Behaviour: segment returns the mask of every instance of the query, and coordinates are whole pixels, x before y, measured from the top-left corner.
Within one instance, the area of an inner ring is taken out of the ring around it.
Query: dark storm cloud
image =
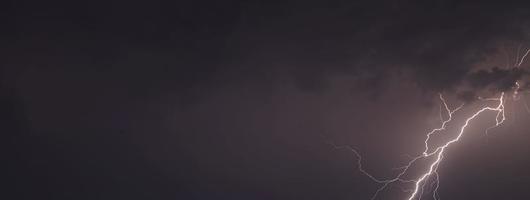
[[[514,91],[516,88],[516,82],[521,80],[525,80],[529,74],[528,70],[520,68],[504,68],[494,67],[490,69],[483,69],[476,71],[469,72],[463,79],[463,85],[469,86],[470,88],[457,92],[457,97],[461,100],[465,102],[471,102],[477,99],[478,93],[485,91],[493,94],[501,92]],[[518,83],[520,84],[519,91],[527,90],[526,84],[524,81],[523,83]]]
[[[22,199],[272,199],[363,199],[372,186],[352,174],[355,163],[331,150],[319,136],[330,131],[345,142],[356,142],[373,152],[387,154],[371,144],[386,145],[394,141],[403,141],[416,136],[411,132],[422,132],[425,127],[418,125],[428,113],[412,88],[402,82],[411,82],[428,92],[441,92],[469,84],[475,89],[507,90],[527,72],[499,69],[476,71],[472,67],[491,55],[499,53],[499,43],[526,43],[530,15],[525,4],[454,1],[367,1],[342,0],[322,1],[299,0],[287,1],[145,1],[21,1],[0,5],[2,30],[0,34],[1,71],[2,133],[8,134],[10,144],[3,147],[18,151],[8,161],[15,195],[23,195]],[[476,94],[471,91],[460,93],[460,99],[473,99]],[[331,82],[344,76],[350,78],[339,86]],[[372,101],[379,96],[388,97],[379,103]],[[392,79],[397,73],[408,80]],[[409,118],[412,129],[402,122]],[[390,84],[393,90],[384,90]]]
[[[523,42],[527,41],[525,30],[528,24],[528,18],[524,11],[515,6],[491,4],[476,6],[472,3],[462,2],[445,2],[437,4],[419,4],[398,3],[394,2],[393,6],[378,8],[369,7],[364,11],[357,11],[355,18],[366,16],[368,24],[361,25],[353,23],[348,24],[346,18],[341,25],[355,27],[351,29],[352,41],[348,41],[343,44],[353,47],[347,52],[354,52],[343,58],[338,57],[354,74],[365,73],[380,73],[380,68],[409,72],[413,74],[413,81],[428,91],[439,91],[453,88],[461,84],[471,73],[472,65],[498,52],[498,45],[504,41],[519,40]],[[338,73],[342,73],[340,65],[322,64],[323,74],[330,74],[329,70],[337,70]],[[498,15],[492,13],[511,13],[504,15]],[[339,54],[340,50],[328,50]],[[338,15],[337,20],[345,16]],[[330,30],[338,28],[331,26]],[[332,36],[327,39],[333,41]],[[300,59],[313,59],[309,57]],[[379,17],[367,17],[371,15]],[[307,41],[311,43],[315,41]]]
[[[325,2],[305,1],[270,2],[250,1],[246,2],[230,1],[221,3],[205,2],[168,2],[156,4],[131,3],[126,5],[116,2],[96,2],[80,4],[71,3],[48,6],[37,3],[12,3],[12,20],[5,24],[13,26],[11,32],[6,32],[8,43],[19,47],[23,44],[34,46],[41,44],[45,53],[51,50],[59,54],[68,53],[73,60],[78,55],[86,56],[99,67],[107,68],[112,66],[119,69],[123,62],[140,65],[150,65],[147,71],[167,71],[167,76],[158,81],[172,86],[167,90],[177,90],[190,95],[194,93],[190,88],[214,88],[221,85],[243,83],[269,85],[285,73],[303,90],[320,90],[325,88],[329,79],[338,74],[348,74],[368,82],[384,81],[387,75],[400,71],[413,74],[413,80],[427,91],[439,91],[451,89],[460,84],[470,71],[472,65],[497,51],[499,43],[505,41],[525,42],[528,16],[524,5],[487,3],[478,4],[465,1],[438,1],[434,3],[419,1],[329,1]]]
[[[516,85],[516,81],[520,80],[524,76],[530,73],[526,70],[518,68],[507,69],[503,69],[496,67],[489,70],[478,70],[480,71],[470,73],[466,79],[474,89],[479,90],[486,88],[490,88],[497,91],[503,92],[514,89]]]
[[[287,73],[300,88],[306,90],[320,90],[326,88],[328,80],[336,75],[348,74],[359,79],[363,83],[376,83],[387,80],[389,75],[402,72],[412,74],[412,80],[427,91],[436,91],[451,90],[463,83],[472,71],[472,66],[488,57],[499,53],[499,46],[504,42],[523,43],[527,41],[528,14],[523,5],[486,3],[478,5],[473,2],[449,1],[440,1],[436,3],[423,3],[419,1],[408,1],[404,2],[392,1],[373,3],[361,2],[333,1],[328,3],[316,2],[292,2],[283,3],[249,3],[240,5],[239,14],[222,40],[226,42],[221,49],[223,56],[219,62],[227,65],[222,71],[232,71],[235,76],[254,77],[248,78],[228,76],[219,73],[213,74],[222,80],[257,81],[262,84],[275,79],[275,74],[260,74],[260,69],[267,71],[274,68],[283,73]],[[245,70],[250,66],[254,70]],[[377,88],[378,83],[371,86]]]

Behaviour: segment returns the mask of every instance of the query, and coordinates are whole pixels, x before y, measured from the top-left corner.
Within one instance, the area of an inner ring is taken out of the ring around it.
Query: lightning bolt
[[[450,145],[459,141],[464,134],[466,129],[473,120],[486,111],[493,111],[497,113],[495,125],[487,129],[494,128],[500,126],[506,119],[504,114],[505,100],[505,94],[501,93],[500,97],[496,98],[490,98],[487,100],[497,101],[498,103],[495,107],[487,106],[483,107],[465,120],[465,123],[460,128],[457,136],[442,145],[437,147],[432,151],[428,144],[430,139],[433,134],[445,130],[448,123],[452,121],[453,117],[453,114],[462,108],[464,104],[454,109],[450,109],[442,95],[440,93],[439,97],[448,116],[448,118],[442,121],[441,126],[428,132],[424,141],[425,145],[424,151],[419,155],[410,159],[407,164],[401,167],[398,167],[399,173],[392,178],[386,179],[381,179],[376,177],[365,170],[362,165],[362,156],[357,150],[350,146],[346,145],[336,145],[332,142],[328,143],[336,149],[345,149],[350,151],[357,157],[357,166],[360,172],[367,176],[373,181],[381,185],[375,192],[371,198],[373,200],[392,183],[413,183],[414,185],[408,200],[420,199],[423,193],[425,185],[429,178],[433,177],[432,189],[433,187],[433,198],[438,200],[439,175],[437,171],[439,165],[443,159],[445,151]],[[403,178],[414,164],[421,159],[426,159],[429,158],[435,158],[429,165],[428,169],[416,179],[407,179]]]
[[[463,104],[453,109],[449,108],[448,104],[441,93],[438,95],[441,102],[440,109],[440,117],[442,122],[440,127],[433,129],[427,133],[424,142],[424,151],[417,156],[410,156],[409,160],[405,165],[394,169],[399,170],[397,175],[393,176],[392,178],[382,179],[376,177],[365,170],[362,165],[362,156],[357,150],[347,145],[338,146],[333,143],[329,143],[336,149],[345,149],[350,151],[357,157],[357,166],[359,171],[380,185],[370,199],[375,200],[381,192],[385,190],[390,185],[394,183],[410,183],[414,185],[412,189],[402,191],[410,193],[407,200],[420,200],[424,193],[426,184],[431,180],[430,188],[432,188],[432,198],[438,200],[439,177],[438,168],[444,157],[447,149],[453,144],[459,142],[469,125],[478,117],[487,112],[492,112],[496,113],[494,125],[486,129],[486,134],[492,129],[500,126],[506,121],[505,108],[506,96],[503,91],[498,97],[492,98],[483,98],[479,97],[480,100],[491,101],[496,102],[496,106],[491,106],[485,105],[464,120],[464,124],[458,128],[458,134],[453,138],[438,146],[430,147],[429,142],[432,136],[437,133],[446,130],[447,124],[453,120],[453,115],[465,105]],[[426,170],[414,179],[405,179],[404,177],[409,173],[409,169],[420,160],[425,160],[431,159]],[[516,61],[512,68],[519,68],[522,64],[530,52],[528,48],[521,58],[517,55]],[[514,101],[519,100],[519,91],[521,87],[518,81],[515,81],[512,96]],[[443,119],[442,108],[447,114],[447,119]],[[530,110],[525,101],[525,107],[530,114]]]
[[[442,161],[445,150],[452,144],[458,142],[464,133],[470,122],[482,113],[486,111],[497,111],[496,124],[494,127],[497,127],[503,123],[505,119],[504,114],[504,93],[501,93],[501,95],[498,99],[498,103],[497,107],[484,107],[465,120],[465,124],[461,127],[457,137],[447,142],[442,146],[438,147],[433,153],[429,154],[422,155],[426,157],[434,155],[437,158],[430,165],[429,170],[422,175],[415,182],[415,186],[414,190],[408,199],[408,200],[412,200],[416,198],[416,197],[421,198],[421,196],[418,196],[418,192],[423,183],[433,174],[437,174],[437,169],[441,161]],[[500,120],[498,119],[502,112],[502,117]],[[440,185],[437,182],[436,185]]]

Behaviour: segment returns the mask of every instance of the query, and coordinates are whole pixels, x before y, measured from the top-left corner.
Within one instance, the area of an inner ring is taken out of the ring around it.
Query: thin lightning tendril
[[[522,56],[520,60],[516,66],[516,67],[520,67],[520,66],[524,61],[527,56],[530,52],[530,50],[529,48],[523,56]]]
[[[455,109],[454,110],[450,110],[446,102],[441,93],[439,95],[440,100],[441,100],[448,115],[448,119],[442,122],[442,123],[441,127],[433,129],[433,130],[428,133],[427,134],[427,138],[425,141],[425,149],[423,153],[424,156],[428,155],[429,148],[428,143],[429,140],[431,136],[437,132],[445,130],[446,126],[446,124],[450,122],[452,119],[452,115],[457,111],[461,109],[464,105],[465,104],[463,104]]]

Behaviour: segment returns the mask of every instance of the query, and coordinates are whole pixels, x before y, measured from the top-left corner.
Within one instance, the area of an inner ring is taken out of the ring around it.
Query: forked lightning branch
[[[463,125],[458,127],[456,136],[447,140],[438,145],[429,145],[429,141],[433,135],[445,130],[448,124],[454,119],[453,115],[463,107],[463,104],[455,108],[450,108],[442,94],[438,95],[442,105],[441,111],[446,112],[447,119],[442,119],[441,126],[428,132],[424,141],[424,150],[416,156],[410,158],[406,165],[398,168],[398,174],[391,178],[385,179],[381,179],[367,172],[363,167],[362,162],[362,158],[358,151],[349,146],[338,146],[332,143],[333,147],[337,149],[346,149],[352,152],[356,157],[358,170],[375,182],[380,185],[370,199],[375,200],[381,192],[388,188],[392,184],[411,184],[411,189],[404,191],[408,193],[407,200],[418,200],[426,196],[426,191],[429,191],[431,198],[437,200],[439,199],[438,189],[440,184],[439,177],[438,168],[444,157],[449,155],[444,154],[449,147],[453,144],[459,142],[469,125],[473,123],[477,117],[492,111],[495,115],[495,123],[485,129],[487,134],[488,130],[495,128],[503,124],[506,120],[505,107],[506,100],[509,96],[516,102],[519,98],[520,85],[518,81],[513,82],[512,95],[509,95],[504,92],[500,92],[496,97],[488,98],[481,98],[479,99],[496,102],[494,106],[482,106],[479,110],[464,118]],[[432,160],[424,168],[418,177],[411,179],[404,178],[410,173],[412,165],[418,164],[418,160],[424,160],[427,159]],[[512,68],[519,68],[529,53],[529,48],[522,57],[515,62]]]

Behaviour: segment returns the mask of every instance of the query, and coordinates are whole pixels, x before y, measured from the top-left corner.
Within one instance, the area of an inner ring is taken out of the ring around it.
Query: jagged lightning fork
[[[463,104],[456,108],[451,110],[448,105],[442,94],[438,95],[441,102],[440,107],[440,112],[441,126],[432,130],[426,134],[426,138],[424,141],[424,151],[417,156],[408,156],[409,160],[404,166],[396,168],[400,172],[392,178],[386,179],[380,179],[367,172],[363,167],[362,162],[362,158],[359,152],[353,148],[346,145],[340,146],[330,143],[335,149],[347,149],[355,154],[357,158],[357,166],[360,172],[364,174],[377,183],[382,185],[374,192],[370,200],[373,200],[392,183],[414,183],[413,189],[401,189],[405,192],[411,193],[406,200],[420,200],[424,194],[426,185],[430,183],[429,187],[432,193],[432,199],[439,200],[438,191],[440,184],[438,170],[440,164],[444,157],[444,152],[450,145],[459,141],[465,132],[470,123],[484,112],[488,111],[492,111],[496,112],[495,121],[494,125],[486,129],[486,135],[490,129],[501,126],[506,121],[505,108],[506,97],[503,91],[499,97],[491,98],[483,98],[479,97],[479,100],[486,101],[493,101],[498,103],[495,107],[485,105],[465,120],[463,125],[459,127],[457,136],[450,140],[435,148],[429,146],[429,142],[433,134],[446,130],[447,124],[451,123],[454,113],[461,109],[464,105]],[[407,179],[403,178],[408,174],[410,168],[420,159],[434,159],[429,161],[428,167],[425,172],[415,179]],[[515,63],[510,67],[515,68],[520,68],[523,63],[530,52],[530,48],[526,50],[522,57],[519,58],[521,45],[517,51],[517,55],[515,59]],[[514,84],[512,96],[513,101],[520,100],[519,93],[521,86],[517,79]],[[524,100],[526,110],[530,115],[530,108]],[[442,110],[445,110],[448,119],[443,118]],[[508,65],[510,64],[509,59],[507,59]]]
[[[446,124],[450,122],[452,119],[452,115],[457,111],[461,109],[464,105],[464,104],[458,107],[451,111],[442,95],[440,92],[439,97],[447,113],[448,117],[446,120],[443,120],[443,117],[441,116],[442,124],[441,127],[433,129],[428,134],[427,132],[427,137],[425,141],[425,149],[423,153],[424,156],[428,154],[429,149],[428,142],[430,139],[431,135],[435,134],[437,132],[445,130],[446,126]],[[441,112],[440,111],[440,116],[441,114]]]
[[[384,191],[390,184],[398,182],[403,183],[414,183],[414,189],[412,189],[408,200],[420,199],[423,194],[426,183],[429,178],[433,177],[431,189],[433,188],[432,193],[433,193],[432,197],[436,200],[438,199],[439,177],[437,170],[444,156],[445,150],[452,144],[459,141],[471,121],[481,114],[486,111],[493,111],[497,112],[495,125],[487,129],[489,129],[500,126],[506,120],[504,113],[505,96],[502,92],[499,98],[489,98],[486,100],[497,101],[498,105],[495,107],[485,106],[465,120],[465,124],[460,127],[458,135],[454,138],[430,152],[428,143],[431,136],[437,132],[445,130],[448,124],[453,118],[453,114],[463,107],[462,105],[452,110],[450,109],[442,95],[439,93],[439,97],[447,113],[448,118],[444,120],[443,117],[441,126],[428,132],[425,141],[425,149],[421,154],[415,157],[411,157],[407,164],[398,168],[400,170],[398,174],[392,178],[388,179],[380,179],[369,173],[362,167],[362,157],[358,151],[351,147],[346,145],[339,146],[329,142],[335,149],[346,149],[354,153],[357,158],[357,166],[360,172],[364,174],[375,182],[382,185],[376,190],[370,200],[376,199],[380,192]],[[419,159],[436,158],[430,164],[427,171],[422,174],[416,179],[407,179],[403,178],[409,170]]]
[[[504,93],[501,93],[497,107],[491,107],[487,106],[474,113],[473,115],[465,120],[465,124],[461,127],[459,133],[456,138],[449,141],[442,146],[437,148],[435,152],[436,160],[433,162],[431,164],[428,171],[421,176],[420,178],[415,181],[415,188],[413,192],[407,200],[412,200],[416,198],[416,197],[420,198],[422,197],[417,195],[420,187],[422,183],[434,173],[437,173],[437,168],[443,157],[445,151],[448,146],[458,141],[459,141],[470,122],[482,113],[486,111],[495,111],[498,113],[496,119],[496,127],[503,123],[505,119],[504,117],[499,121],[498,117],[500,113],[504,113]]]

